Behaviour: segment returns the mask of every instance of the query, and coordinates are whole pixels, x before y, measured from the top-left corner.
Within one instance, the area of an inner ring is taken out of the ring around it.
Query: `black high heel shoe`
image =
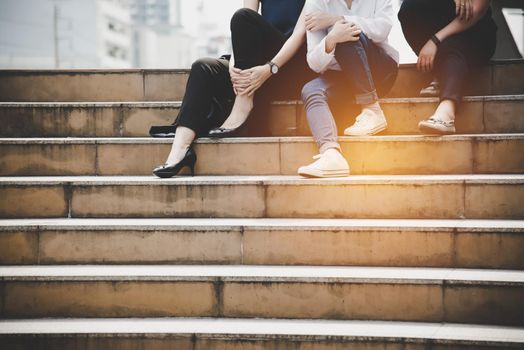
[[[208,134],[208,137],[213,138],[220,138],[237,136],[241,131],[245,129],[247,122],[248,117],[241,125],[235,128],[224,128],[220,127],[211,129]]]
[[[194,176],[195,173],[194,170],[197,159],[196,153],[194,151],[191,146],[189,147],[183,159],[179,163],[171,165],[166,164],[159,166],[153,170],[153,174],[160,178],[168,178],[172,177],[176,175],[185,167],[189,167],[191,172],[191,176]]]

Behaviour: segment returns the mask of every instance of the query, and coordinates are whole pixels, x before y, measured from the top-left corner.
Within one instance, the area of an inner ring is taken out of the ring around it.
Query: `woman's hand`
[[[256,66],[252,68],[244,70],[242,73],[247,75],[249,79],[249,84],[239,95],[246,95],[251,96],[264,84],[266,80],[270,78],[272,74],[271,71],[271,67],[267,64],[259,66]]]
[[[306,29],[309,31],[317,31],[325,29],[332,26],[339,20],[343,19],[343,17],[317,11],[318,12],[313,12],[305,15],[305,19]]]
[[[233,67],[235,66],[230,66],[229,69],[230,76],[234,91],[236,95],[242,94],[242,93],[249,85],[250,80],[249,79],[249,75],[244,71],[238,68]]]
[[[423,72],[430,72],[433,70],[435,58],[438,51],[438,47],[432,40],[428,40],[428,41],[421,50],[419,54],[417,65],[417,69]]]
[[[345,20],[338,20],[326,37],[326,52],[332,52],[335,48],[337,43],[350,42],[354,42],[359,40],[361,32],[361,29],[356,25]]]
[[[456,14],[459,19],[467,22],[471,20],[473,16],[474,11],[473,2],[472,0],[455,0],[456,8]]]

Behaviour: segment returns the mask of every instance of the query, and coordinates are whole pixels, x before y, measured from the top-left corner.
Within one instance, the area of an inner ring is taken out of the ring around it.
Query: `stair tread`
[[[30,107],[34,108],[43,107],[41,108],[50,107],[110,107],[181,107],[181,101],[175,101],[94,101],[72,102],[67,101],[63,102],[33,102],[29,101],[25,102],[0,102],[0,108],[5,107],[13,108],[14,107]],[[463,99],[464,102],[495,101],[520,101],[524,100],[524,94],[511,94],[509,95],[491,95],[465,96]],[[439,102],[439,97],[395,97],[393,98],[384,98],[380,99],[380,103],[418,103]],[[271,103],[279,105],[294,104],[302,104],[302,100],[278,100]]]
[[[80,280],[159,281],[214,281],[218,279],[226,281],[268,282],[345,283],[386,283],[409,284],[456,284],[479,285],[507,284],[519,286],[524,285],[524,271],[514,270],[479,269],[436,268],[416,267],[369,267],[313,266],[202,265],[201,265],[63,265],[59,266],[0,266],[0,280],[42,280],[47,281]]]
[[[329,229],[358,230],[386,230],[398,231],[399,227],[402,231],[415,230],[439,230],[475,232],[524,232],[524,220],[478,220],[462,219],[458,220],[406,219],[307,219],[297,218],[293,219],[281,218],[224,218],[136,218],[131,219],[121,218],[107,219],[99,218],[91,219],[57,218],[55,219],[0,219],[0,230],[27,229],[72,230],[120,230],[124,229],[141,230],[153,229],[158,230],[190,229],[199,230],[240,230],[247,227],[253,230],[259,229],[284,230],[325,230]]]
[[[200,318],[123,318],[117,319],[106,318],[102,319],[40,319],[0,321],[0,334],[137,334],[206,334],[230,336],[241,335],[280,336],[303,336],[309,338],[330,336],[334,337],[379,339],[383,338],[405,340],[428,339],[438,341],[464,341],[476,343],[491,342],[524,343],[524,328],[465,324],[412,322],[307,320],[245,319]]]
[[[130,137],[44,137],[40,138],[26,137],[18,137],[16,138],[0,138],[0,145],[16,145],[21,144],[25,145],[54,144],[160,144],[172,144],[172,138]],[[493,134],[461,134],[441,136],[419,135],[399,135],[365,136],[349,137],[343,136],[339,137],[339,143],[352,142],[411,142],[418,141],[431,142],[454,141],[480,141],[524,139],[524,133],[499,134],[498,132]],[[220,139],[206,138],[200,138],[195,142],[199,144],[234,144],[257,143],[309,143],[314,142],[313,137],[293,136],[285,137],[237,137]]]
[[[363,184],[427,184],[442,183],[493,184],[524,184],[524,174],[466,174],[464,175],[357,175],[341,178],[319,179],[308,179],[297,176],[276,175],[260,176],[199,176],[193,177],[185,176],[168,179],[159,179],[152,176],[44,176],[0,177],[0,185],[53,185],[62,184],[85,185],[233,185],[340,185]]]

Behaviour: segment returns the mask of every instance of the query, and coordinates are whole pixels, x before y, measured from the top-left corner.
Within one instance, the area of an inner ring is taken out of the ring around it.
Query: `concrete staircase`
[[[402,67],[394,90],[382,101],[391,125],[385,136],[342,138],[342,146],[352,168],[352,177],[328,180],[304,180],[294,175],[298,166],[308,163],[316,152],[300,101],[274,101],[268,119],[270,135],[219,140],[200,139],[196,146],[199,159],[196,178],[154,179],[149,172],[163,161],[171,141],[146,138],[149,125],[171,122],[180,104],[188,71],[0,71],[0,108],[0,348],[5,349],[383,349],[524,349],[524,61],[497,61],[482,71],[472,81],[457,123],[459,135],[436,138],[418,135],[417,121],[428,116],[438,100],[415,97],[429,77],[421,77],[410,64]],[[352,122],[355,113],[351,108],[338,116],[341,128]]]

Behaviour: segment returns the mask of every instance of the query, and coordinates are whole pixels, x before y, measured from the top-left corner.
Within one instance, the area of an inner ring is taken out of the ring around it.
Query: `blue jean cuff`
[[[327,150],[333,148],[339,150],[337,151],[341,151],[341,148],[339,143],[337,142],[327,142],[320,146],[319,151],[320,154],[324,153]]]
[[[357,104],[362,105],[372,104],[378,101],[379,99],[376,90],[373,91],[368,93],[360,94],[359,94],[355,96],[356,102]]]

